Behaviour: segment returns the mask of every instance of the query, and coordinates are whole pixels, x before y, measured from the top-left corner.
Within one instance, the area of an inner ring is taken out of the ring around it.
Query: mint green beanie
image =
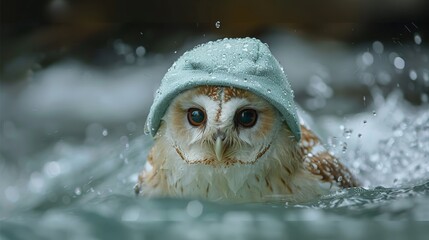
[[[146,132],[154,136],[159,128],[160,122],[168,107],[172,100],[180,93],[186,90],[199,86],[215,85],[220,86],[229,86],[247,90],[263,98],[272,104],[281,114],[284,120],[288,125],[297,141],[301,139],[301,133],[292,90],[283,69],[271,53],[267,46],[257,39],[251,38],[241,38],[237,39],[224,39],[200,45],[182,55],[172,66],[165,75],[158,90],[157,91],[146,122]]]

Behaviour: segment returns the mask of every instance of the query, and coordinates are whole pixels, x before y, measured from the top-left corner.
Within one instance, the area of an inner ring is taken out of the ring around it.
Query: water
[[[274,202],[262,204],[238,204],[216,203],[192,199],[143,199],[134,196],[133,189],[138,173],[142,168],[152,140],[143,134],[144,118],[158,83],[147,79],[160,79],[176,56],[159,60],[142,53],[140,57],[152,64],[142,66],[118,68],[104,74],[74,61],[64,61],[31,75],[31,79],[21,88],[9,87],[0,89],[2,100],[0,171],[0,239],[216,239],[220,238],[243,239],[295,238],[310,239],[345,239],[387,238],[392,239],[426,239],[428,229],[414,222],[368,221],[373,220],[429,220],[429,104],[410,105],[400,88],[383,95],[376,84],[370,86],[364,103],[359,95],[360,107],[339,116],[334,110],[342,100],[335,92],[336,86],[341,84],[329,77],[329,71],[320,66],[307,78],[321,86],[317,89],[302,87],[294,82],[295,92],[309,92],[309,97],[300,102],[309,109],[324,110],[325,114],[316,114],[313,122],[328,146],[361,180],[363,187],[336,192],[308,203],[293,205],[283,202]],[[410,63],[399,61],[395,55],[388,71],[381,68],[394,79],[396,69],[407,69]],[[366,53],[355,55],[366,64],[363,68],[375,65],[378,58]],[[314,105],[311,99],[324,99],[323,105]],[[380,42],[374,42],[377,52],[384,52]],[[421,68],[416,80],[408,79],[408,70],[404,76],[410,81],[420,81]],[[292,76],[299,74],[290,68]],[[121,85],[114,80],[121,77]],[[275,41],[269,44],[275,49]],[[350,80],[352,90],[355,83]],[[346,101],[347,106],[355,106]]]

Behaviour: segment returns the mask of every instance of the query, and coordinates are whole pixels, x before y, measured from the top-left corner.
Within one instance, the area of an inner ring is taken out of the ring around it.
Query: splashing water
[[[321,119],[327,128],[330,128],[330,134],[339,136],[336,141],[348,143],[348,150],[340,154],[341,147],[331,143],[329,146],[343,161],[349,165],[360,179],[364,186],[371,188],[379,186],[388,187],[394,187],[407,186],[423,182],[429,180],[429,165],[426,163],[429,156],[429,149],[425,146],[429,146],[429,115],[428,106],[414,107],[404,100],[401,93],[398,91],[391,94],[377,109],[370,112],[364,112],[351,117],[347,123],[347,127],[342,126],[337,130],[335,126],[337,122],[341,122],[342,120],[329,118]],[[353,132],[358,132],[357,136]]]
[[[83,140],[65,139],[50,142],[39,151],[34,151],[27,155],[16,155],[17,162],[9,161],[10,153],[1,148],[0,157],[0,239],[58,239],[65,235],[70,239],[164,239],[168,238],[211,239],[247,236],[263,239],[280,237],[289,234],[297,238],[308,237],[307,232],[331,239],[352,236],[356,239],[383,235],[397,240],[400,227],[382,222],[349,223],[342,220],[369,219],[389,220],[398,219],[429,220],[429,111],[428,102],[416,107],[404,100],[402,92],[394,91],[385,99],[373,88],[372,94],[373,104],[365,100],[365,108],[345,117],[330,114],[315,119],[327,138],[328,148],[340,158],[360,180],[363,187],[336,192],[309,203],[294,205],[283,202],[235,205],[211,203],[194,199],[150,199],[136,198],[132,190],[152,143],[150,137],[143,135],[143,122],[125,122],[127,134],[119,133],[107,123],[98,123],[102,118],[85,109],[83,102],[75,102],[83,117],[91,122],[81,127],[85,129]],[[2,121],[1,144],[14,143],[20,139],[40,139],[39,133],[22,131],[14,121]],[[309,87],[305,88],[313,99],[336,100],[332,87],[335,83],[325,81],[328,75],[318,73],[312,82],[319,88]],[[134,89],[146,89],[146,84],[140,85],[142,73],[135,69],[137,78],[118,98],[133,106],[151,101],[141,96],[152,96],[152,89],[143,94],[138,90],[135,95],[140,98],[128,99]],[[330,229],[326,226],[310,227],[301,222],[294,225],[283,225],[283,220],[340,220]],[[408,78],[408,64],[400,56],[393,56],[391,67],[405,69]],[[365,53],[358,56],[368,68],[375,64],[378,55]],[[373,49],[379,55],[386,50],[381,42],[373,42]],[[52,103],[56,96],[48,95],[45,108],[57,109]],[[28,93],[29,102],[35,102],[42,94]],[[124,109],[116,108],[113,116],[128,114]],[[425,233],[414,229],[407,237],[420,236]],[[64,69],[73,69],[73,63],[56,74],[63,77]],[[241,222],[253,222],[252,228],[245,227]],[[126,49],[120,43],[117,50],[122,54]],[[147,56],[139,49],[137,55],[142,58]],[[107,84],[104,77],[100,77],[103,87]],[[103,118],[114,118],[101,111]],[[55,75],[53,84],[61,84]],[[21,149],[26,149],[26,142],[22,141]],[[67,125],[74,131],[76,126]],[[347,229],[339,232],[332,229]],[[39,91],[35,85],[32,91]],[[68,96],[59,93],[60,98]],[[37,141],[31,141],[35,148]],[[422,73],[417,71],[419,80]],[[75,106],[66,106],[73,110]],[[87,94],[92,96],[94,90]],[[173,220],[175,224],[166,223]],[[410,82],[414,76],[410,74]]]

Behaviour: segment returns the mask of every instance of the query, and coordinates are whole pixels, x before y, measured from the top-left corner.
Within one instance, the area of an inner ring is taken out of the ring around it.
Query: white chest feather
[[[190,164],[185,162],[176,151],[171,151],[171,147],[159,149],[158,156],[169,159],[150,171],[156,171],[157,173],[151,182],[145,183],[143,189],[143,195],[154,196],[164,196],[200,198],[215,201],[250,202],[272,201],[303,202],[312,199],[321,194],[327,193],[331,189],[331,184],[322,184],[317,177],[309,173],[298,166],[298,168],[289,163],[295,161],[292,159],[287,160],[279,158],[279,154],[283,154],[282,151],[276,151],[274,146],[266,155],[253,164],[235,164],[231,166],[219,166],[200,164]]]

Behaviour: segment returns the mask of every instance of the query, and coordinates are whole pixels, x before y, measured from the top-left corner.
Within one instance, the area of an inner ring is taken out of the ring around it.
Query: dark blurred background
[[[193,35],[214,34],[219,37],[260,36],[274,29],[283,29],[311,39],[334,39],[352,44],[375,39],[393,44],[405,43],[413,37],[409,33],[418,29],[420,35],[427,36],[429,29],[426,19],[429,8],[429,2],[425,0],[339,0],[317,1],[285,0],[240,0],[232,1],[222,0],[214,1],[206,0],[162,1],[76,0],[23,0],[19,1],[9,0],[1,0],[1,81],[15,81],[21,78],[27,67],[44,67],[64,56],[74,56],[90,64],[105,66],[117,62],[117,56],[111,48],[112,41],[119,38],[131,45],[143,45],[148,54],[164,53],[174,51]],[[221,27],[215,27],[218,20]],[[20,58],[24,54],[28,59]]]

